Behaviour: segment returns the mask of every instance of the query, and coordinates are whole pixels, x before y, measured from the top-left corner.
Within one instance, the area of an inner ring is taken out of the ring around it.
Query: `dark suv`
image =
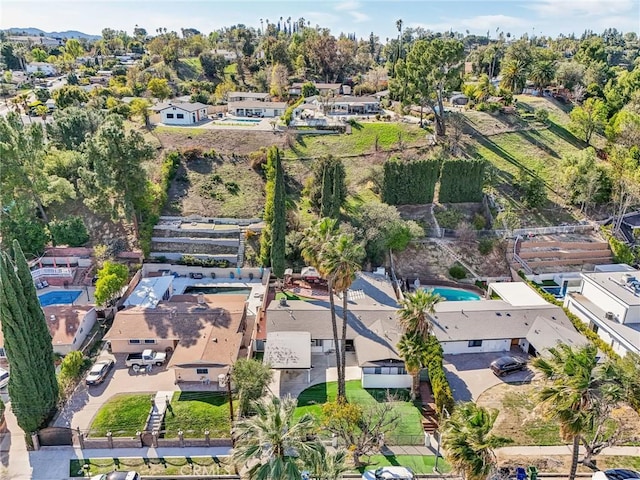
[[[503,356],[493,361],[490,365],[492,372],[499,377],[515,371],[519,371],[525,369],[527,364],[526,361],[514,357],[508,356]]]

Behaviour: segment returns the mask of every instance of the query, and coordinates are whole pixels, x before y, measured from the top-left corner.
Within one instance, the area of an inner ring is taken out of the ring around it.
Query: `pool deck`
[[[247,297],[248,306],[247,307],[247,312],[252,315],[256,315],[258,309],[262,304],[263,298],[266,293],[267,288],[259,277],[252,280],[244,279],[217,278],[215,279],[208,278],[196,279],[185,277],[178,277],[173,280],[173,295],[183,294],[187,287],[220,287],[245,288],[251,290]]]
[[[75,286],[71,285],[67,288],[60,287],[54,286],[49,286],[42,289],[37,289],[37,295],[39,296],[48,293],[62,291],[60,292],[69,291],[80,291],[82,292],[78,297],[73,303],[75,305],[95,305],[95,298],[94,293],[96,288],[92,286]]]

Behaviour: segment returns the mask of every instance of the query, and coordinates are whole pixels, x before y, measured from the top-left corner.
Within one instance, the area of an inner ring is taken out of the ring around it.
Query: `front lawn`
[[[356,470],[361,473],[365,471],[387,466],[401,466],[410,468],[415,474],[434,474],[435,456],[405,455],[395,455],[389,456],[377,455],[373,455],[369,457],[362,457],[363,461],[367,460],[367,465]],[[438,470],[442,473],[449,472],[451,469],[448,463],[441,457],[438,462]]]
[[[409,399],[408,390],[392,390],[388,392],[397,399],[394,403],[395,409],[399,416],[399,421],[394,430],[385,437],[387,443],[399,445],[415,445],[424,443],[424,435],[421,423],[421,414],[418,408]],[[298,396],[298,405],[295,416],[299,417],[306,413],[312,414],[321,423],[323,418],[322,411],[322,404],[336,399],[337,393],[337,381],[315,385],[305,390]],[[387,391],[380,389],[362,389],[360,380],[346,381],[346,395],[348,401],[365,406],[387,401]]]
[[[70,459],[70,477],[78,477],[93,476],[118,470],[120,471],[135,470],[140,472],[144,471],[144,475],[159,475],[182,476],[205,475],[233,475],[233,468],[226,457],[172,457],[150,458],[135,457],[113,458]]]
[[[171,404],[171,409],[167,409],[165,416],[165,438],[177,438],[178,431],[182,430],[186,438],[204,438],[204,430],[209,430],[211,438],[229,438],[230,431],[229,405],[227,395],[208,392],[175,392]]]
[[[135,435],[137,431],[142,431],[145,427],[145,423],[150,410],[150,393],[145,394],[123,394],[117,395],[108,400],[97,413],[92,422],[90,429],[89,435],[95,437],[105,437],[107,432],[111,431],[114,437],[131,437]]]

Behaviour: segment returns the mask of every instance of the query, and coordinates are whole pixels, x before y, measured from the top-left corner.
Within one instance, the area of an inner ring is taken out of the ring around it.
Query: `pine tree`
[[[36,290],[24,255],[18,242],[13,242],[13,259],[7,251],[0,254],[0,316],[6,351],[11,368],[11,375],[9,385],[9,394],[12,401],[12,409],[16,416],[19,425],[27,434],[35,431],[46,423],[54,412],[57,403],[59,391],[54,367],[52,342],[43,311],[38,300]]]
[[[285,192],[284,173],[279,151],[274,146],[275,152],[274,199],[273,216],[271,224],[271,264],[274,275],[278,278],[284,278],[285,262],[286,217]]]

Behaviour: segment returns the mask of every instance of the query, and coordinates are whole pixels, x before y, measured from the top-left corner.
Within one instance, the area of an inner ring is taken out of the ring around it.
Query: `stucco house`
[[[207,105],[197,102],[193,103],[183,102],[167,103],[161,103],[151,107],[151,110],[159,114],[160,118],[159,122],[168,125],[192,125],[198,123],[207,119]]]
[[[32,62],[26,65],[26,72],[31,74],[35,73],[40,72],[47,76],[52,76],[56,75],[58,71],[56,65],[46,62]]]
[[[265,102],[270,100],[270,96],[268,93],[252,92],[229,92],[227,95],[228,102],[253,101],[258,101]]]
[[[565,306],[584,322],[619,354],[624,355],[629,352],[640,354],[640,271],[636,270],[629,272],[615,272],[581,273],[582,280],[579,291],[570,293],[565,298]]]
[[[282,116],[287,108],[287,104],[284,102],[276,102],[251,100],[249,101],[237,101],[228,104],[228,114],[239,117],[247,117],[270,118]]]
[[[344,93],[350,93],[350,87],[347,85],[343,86],[342,84],[338,83],[320,83],[313,83],[316,89],[320,95],[338,95]],[[289,89],[289,96],[300,96],[302,91],[302,86],[307,82],[296,82],[291,85]],[[343,91],[343,87],[347,87],[348,91]]]
[[[249,351],[243,340],[246,327],[246,298],[241,295],[173,295],[169,301],[162,301],[153,308],[138,306],[127,308],[117,313],[112,326],[105,338],[111,345],[112,353],[136,353],[148,348],[171,353],[167,366],[175,371],[175,382],[196,382],[211,383],[218,382],[219,376],[225,374],[236,359],[247,356]]]

